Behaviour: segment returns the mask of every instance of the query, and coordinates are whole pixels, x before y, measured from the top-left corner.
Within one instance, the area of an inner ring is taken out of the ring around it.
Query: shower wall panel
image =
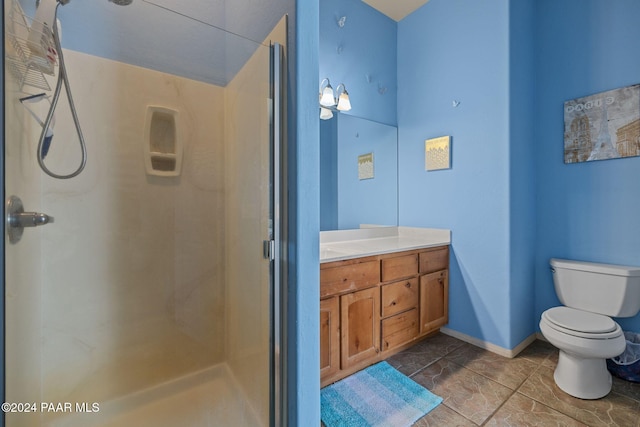
[[[44,229],[27,229],[18,244],[9,244],[6,236],[5,263],[4,267],[5,275],[5,366],[23,366],[29,369],[5,369],[5,402],[30,402],[40,398],[41,387],[40,376],[41,279],[40,264],[40,237]],[[42,211],[40,199],[40,170],[37,165],[35,153],[40,128],[18,99],[26,95],[21,92],[13,75],[5,70],[5,96],[4,100],[5,130],[4,146],[5,154],[5,188],[8,192],[5,197],[14,195],[20,197],[27,211]],[[7,413],[5,421],[9,425],[18,427],[33,425],[34,417],[28,418],[16,413]],[[33,105],[33,110],[40,113],[40,105]],[[5,16],[11,3],[5,2]]]
[[[227,323],[227,363],[242,388],[262,425],[269,425],[270,313],[271,285],[269,281],[269,262],[264,259],[260,239],[266,239],[271,225],[269,221],[270,173],[270,121],[271,103],[269,66],[270,62],[270,42],[286,44],[286,20],[284,17],[249,60],[225,88],[225,185],[226,225]]]
[[[47,401],[103,402],[222,362],[225,356],[224,218],[223,171],[224,89],[215,86],[72,51],[64,52],[79,117],[88,147],[89,160],[85,171],[76,179],[61,181],[42,178],[44,211],[54,216],[56,222],[42,233],[42,309],[42,365],[43,395]],[[178,124],[184,145],[183,173],[177,177],[146,176],[143,154],[145,116],[148,104],[178,110]],[[46,162],[54,169],[72,168],[77,162],[75,135],[65,97],[61,98],[52,150]]]
[[[263,258],[261,240],[268,237],[269,201],[269,50],[262,45],[225,89],[225,137],[226,141],[225,150],[226,262],[227,284],[227,334],[228,364],[244,391],[263,425],[268,425],[269,367],[269,289],[269,262]]]

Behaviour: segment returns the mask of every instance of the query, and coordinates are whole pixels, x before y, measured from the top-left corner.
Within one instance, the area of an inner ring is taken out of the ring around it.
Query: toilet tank
[[[556,293],[564,306],[615,317],[631,317],[636,315],[640,309],[640,267],[636,267],[556,259],[551,259],[550,262]]]

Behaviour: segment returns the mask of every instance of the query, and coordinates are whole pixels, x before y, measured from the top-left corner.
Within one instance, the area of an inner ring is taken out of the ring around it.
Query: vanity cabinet
[[[388,357],[412,345],[418,340],[436,331],[448,321],[448,246],[436,247],[323,263],[320,270],[321,356],[321,382],[323,386]]]

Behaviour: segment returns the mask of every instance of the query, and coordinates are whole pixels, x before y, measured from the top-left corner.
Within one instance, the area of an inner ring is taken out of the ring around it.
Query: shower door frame
[[[272,296],[271,313],[272,320],[270,346],[271,367],[270,380],[270,422],[272,427],[287,425],[285,421],[286,397],[286,367],[283,352],[286,348],[286,329],[284,320],[286,311],[286,269],[282,262],[286,259],[282,250],[286,248],[283,230],[286,230],[286,222],[284,214],[286,210],[286,199],[285,182],[282,178],[286,161],[285,139],[283,129],[285,129],[284,98],[285,79],[284,81],[285,57],[283,47],[280,43],[272,43],[270,59],[272,110],[270,123],[272,127],[271,138],[272,155],[271,162],[271,181],[272,189],[271,214],[273,226],[271,250],[270,256],[272,260],[271,289]]]
[[[5,89],[5,78],[4,74],[6,58],[4,50],[5,42],[5,33],[4,29],[5,15],[3,7],[0,13],[2,33],[1,37],[3,54],[0,70],[0,91],[2,94],[2,114],[0,114],[0,127],[2,134],[1,138],[2,144],[2,149],[0,149],[0,192],[2,199],[2,221],[0,221],[0,231],[5,240],[5,223],[4,219],[7,213],[4,201],[6,200],[5,181],[5,158],[4,154],[5,140],[5,113],[4,109]],[[0,272],[2,279],[2,290],[0,297],[0,314],[1,318],[0,333],[0,361],[2,366],[0,366],[0,401],[5,403],[5,309],[5,246],[4,241],[0,248],[0,255],[3,259],[0,263]],[[0,416],[0,427],[5,427],[5,413],[3,410]]]

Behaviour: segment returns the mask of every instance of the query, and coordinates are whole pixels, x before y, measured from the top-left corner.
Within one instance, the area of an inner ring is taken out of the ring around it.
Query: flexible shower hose
[[[49,111],[45,120],[39,140],[37,150],[37,154],[38,164],[45,173],[51,177],[57,179],[67,179],[72,178],[80,174],[85,169],[87,158],[86,146],[77,115],[69,84],[57,25],[52,25],[55,45],[59,61],[59,70],[57,82],[54,92]],[[79,166],[74,172],[64,175],[57,174],[51,171],[44,163],[42,149],[46,134],[54,114],[60,94],[63,82],[65,88],[74,123],[79,140],[82,158]],[[58,2],[56,6],[54,20],[53,22],[57,22],[57,9],[61,2]]]

